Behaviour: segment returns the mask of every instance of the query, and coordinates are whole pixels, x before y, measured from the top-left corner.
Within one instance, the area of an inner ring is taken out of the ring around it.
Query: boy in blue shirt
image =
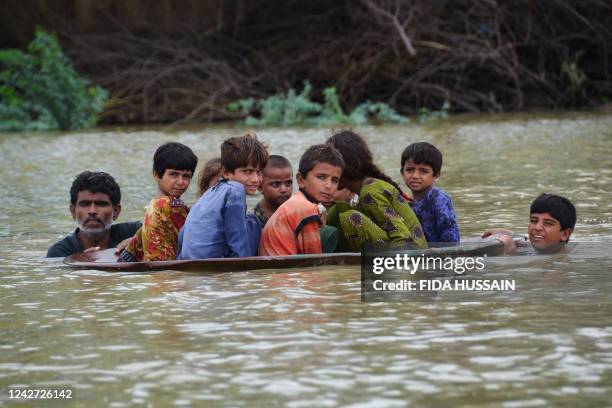
[[[442,165],[442,153],[432,144],[424,142],[410,144],[403,152],[401,158],[401,174],[406,184],[412,192],[414,199],[413,210],[420,222],[428,243],[442,243],[459,244],[460,236],[455,214],[450,197],[442,190],[433,186],[434,182],[439,179]]]
[[[259,141],[254,133],[250,132],[240,137],[233,137],[224,141],[221,147],[222,177],[216,185],[205,192],[192,208],[186,220],[181,236],[179,259],[197,259],[253,256],[257,254],[258,242],[254,242],[253,234],[247,224],[246,209],[246,195],[255,195],[262,181],[262,171],[268,160],[268,153],[264,145]]]

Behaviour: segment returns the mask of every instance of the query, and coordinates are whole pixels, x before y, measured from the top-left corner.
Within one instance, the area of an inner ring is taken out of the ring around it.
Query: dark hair
[[[222,170],[222,164],[220,158],[213,158],[205,163],[199,174],[198,191],[198,197],[204,194],[213,178],[218,175]]]
[[[532,202],[530,208],[530,214],[536,214],[549,213],[554,218],[559,221],[562,230],[569,228],[574,229],[576,221],[576,211],[575,207],[570,200],[564,197],[557,195],[543,193]]]
[[[339,151],[329,144],[320,144],[311,146],[304,152],[299,161],[299,173],[304,177],[315,167],[317,163],[326,163],[344,169],[345,164]]]
[[[426,164],[432,167],[434,176],[439,176],[441,171],[443,160],[442,153],[432,144],[425,142],[419,142],[417,143],[412,143],[406,147],[401,156],[401,168],[400,170],[403,174],[403,169],[405,164],[408,160],[412,160],[416,164]]]
[[[77,201],[78,193],[82,191],[87,190],[93,193],[103,193],[108,195],[113,206],[118,205],[121,200],[121,194],[119,186],[113,177],[107,173],[103,172],[98,172],[84,171],[78,175],[73,182],[70,191],[70,201],[71,205],[76,205]]]
[[[168,169],[182,170],[194,172],[198,161],[197,157],[189,147],[180,143],[174,142],[169,142],[159,146],[154,155],[153,162],[153,170],[158,177],[162,178],[167,168]]]
[[[221,146],[221,161],[224,169],[233,173],[236,168],[249,166],[249,164],[257,167],[263,169],[266,165],[268,161],[268,153],[266,147],[257,139],[257,135],[253,132],[248,132],[242,136],[226,139]]]
[[[398,191],[402,191],[398,184],[383,172],[374,164],[372,154],[364,139],[356,133],[350,130],[345,130],[335,134],[328,139],[326,143],[334,146],[341,154],[345,164],[344,170],[342,174],[342,179],[354,181],[362,180],[366,177],[371,177],[383,180],[394,186]]]
[[[291,168],[292,170],[292,166],[289,160],[282,156],[278,155],[270,155],[269,158],[266,168],[276,168],[280,169],[285,168]]]

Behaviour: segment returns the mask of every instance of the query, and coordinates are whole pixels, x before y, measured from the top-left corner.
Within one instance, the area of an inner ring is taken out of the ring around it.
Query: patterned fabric
[[[321,221],[318,206],[307,199],[302,192],[298,192],[281,205],[270,218],[263,229],[259,249],[259,255],[285,255],[322,253],[322,249],[320,233],[320,227]]]
[[[424,196],[415,202],[413,209],[421,224],[428,242],[440,242],[458,244],[460,241],[460,235],[455,214],[450,197],[442,190],[435,187],[431,187]]]
[[[355,208],[350,207],[347,203],[337,203],[333,206],[328,215],[328,224],[336,226],[341,233],[337,251],[350,250],[358,253],[365,242],[377,242],[394,244],[399,248],[427,248],[428,245],[418,220],[411,208],[408,200],[394,186],[380,179],[368,178],[364,182],[359,195],[359,202]]]
[[[151,200],[148,208],[145,214],[143,224],[120,255],[119,260],[128,262],[145,261],[172,260],[176,259],[178,247],[178,234],[185,222],[189,209],[179,198],[165,196]]]
[[[246,206],[246,193],[243,185],[239,182],[221,179],[215,186],[205,192],[192,208],[185,222],[182,242],[178,259],[198,259],[256,256],[257,244],[253,241],[253,235],[249,233],[249,229],[247,225]]]

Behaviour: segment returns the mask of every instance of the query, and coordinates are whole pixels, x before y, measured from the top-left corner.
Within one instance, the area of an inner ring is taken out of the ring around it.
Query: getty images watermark
[[[470,300],[494,292],[512,293],[517,289],[516,280],[486,277],[486,254],[472,256],[470,249],[437,248],[424,251],[400,251],[378,245],[376,247],[366,246],[362,252],[361,296],[363,302],[384,301],[431,301],[432,299],[450,301],[461,301]]]

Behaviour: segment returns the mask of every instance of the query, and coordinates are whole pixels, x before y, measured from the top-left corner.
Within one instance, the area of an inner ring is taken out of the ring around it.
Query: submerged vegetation
[[[446,100],[442,106],[440,110],[432,110],[423,107],[418,110],[417,119],[420,124],[426,124],[432,121],[440,119],[444,119],[448,118],[448,113],[450,108],[450,104]]]
[[[278,94],[262,99],[245,98],[229,104],[227,109],[232,112],[240,112],[246,116],[245,123],[250,126],[282,126],[303,125],[308,126],[349,125],[366,125],[370,119],[384,123],[407,123],[408,119],[400,115],[385,103],[375,103],[368,101],[359,105],[351,112],[346,114],[340,104],[335,86],[323,89],[324,100],[322,104],[311,100],[312,85],[306,80],[301,92],[297,93],[294,89],[290,89],[286,94]],[[258,117],[252,115],[258,113]]]
[[[29,44],[27,53],[11,49],[0,50],[0,131],[61,130],[73,130],[87,128],[94,125],[107,97],[107,91],[97,86],[90,86],[88,81],[80,77],[72,66],[70,61],[63,53],[55,36],[42,30],[37,30],[34,40]]]

